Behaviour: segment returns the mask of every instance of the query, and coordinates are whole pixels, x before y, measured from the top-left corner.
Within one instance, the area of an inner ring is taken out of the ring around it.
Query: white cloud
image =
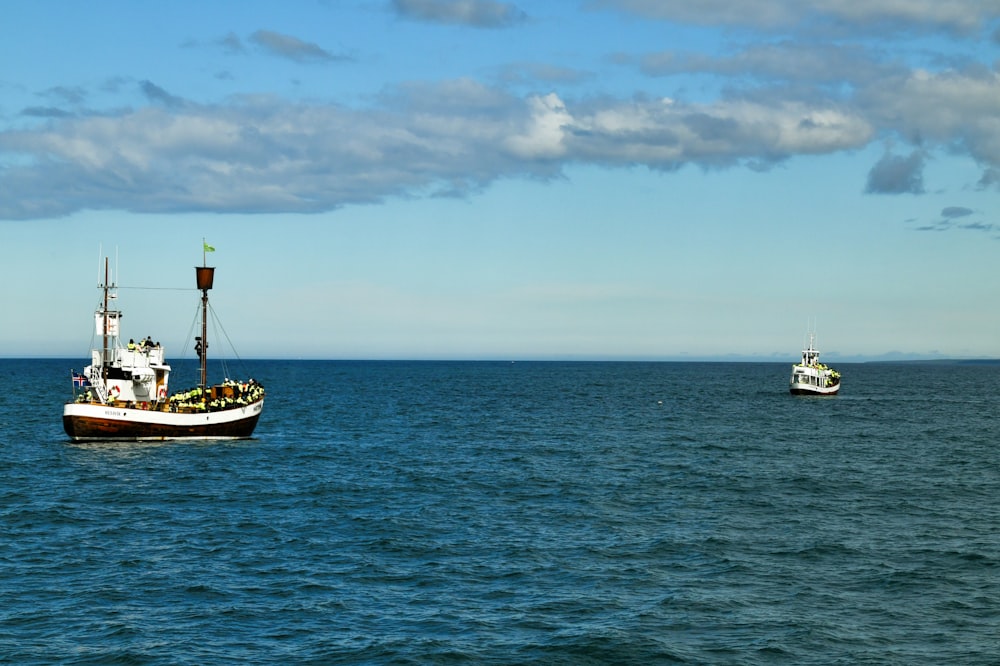
[[[759,159],[780,159],[794,155],[830,152],[863,146],[872,138],[872,128],[864,119],[852,113],[829,106],[809,106],[803,103],[776,101],[769,105],[748,101],[725,101],[708,105],[686,105],[667,100],[602,105],[588,114],[576,113],[574,147],[581,157],[601,163],[609,162],[638,163],[661,168],[672,168],[689,162],[721,166]]]
[[[506,27],[522,22],[526,17],[525,13],[514,4],[492,0],[392,0],[391,6],[399,15],[409,18],[428,22],[465,25],[481,28],[491,28]]]
[[[251,34],[249,39],[267,52],[274,55],[302,63],[311,62],[326,62],[347,59],[343,56],[336,56],[314,43],[306,42],[295,37],[269,30],[261,29]],[[223,41],[226,48],[233,49],[236,43],[232,37],[228,37]]]
[[[1000,75],[995,72],[964,73],[951,70],[937,73],[918,70],[905,77],[882,82],[867,88],[861,96],[861,102],[875,122],[885,130],[917,143],[928,142],[964,152],[985,163],[992,165],[1000,165]]]
[[[530,112],[530,120],[525,130],[507,140],[507,144],[512,152],[520,158],[529,159],[543,159],[558,158],[565,154],[566,147],[564,142],[566,127],[573,124],[573,119],[558,96],[551,93],[541,97],[531,97],[526,101]]]
[[[707,25],[725,24],[773,29],[837,23],[858,30],[911,30],[971,32],[987,26],[1000,12],[1000,0],[952,0],[948,2],[937,0],[810,0],[703,0],[694,3],[689,0],[592,0],[591,6],[621,10],[649,18]]]

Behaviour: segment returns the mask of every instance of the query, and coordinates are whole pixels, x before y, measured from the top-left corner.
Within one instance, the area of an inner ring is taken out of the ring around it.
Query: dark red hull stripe
[[[255,428],[261,412],[240,420],[218,424],[202,424],[190,426],[128,422],[116,420],[77,416],[63,416],[64,431],[73,439],[97,439],[120,440],[156,439],[205,438],[250,438]]]

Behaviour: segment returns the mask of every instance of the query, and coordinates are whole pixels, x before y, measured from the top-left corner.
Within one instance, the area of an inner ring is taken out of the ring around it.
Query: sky
[[[192,267],[202,262],[203,239],[216,249],[206,257],[218,269],[210,302],[241,358],[370,359],[729,359],[795,362],[811,330],[825,360],[1000,357],[1000,0],[544,0],[327,0],[140,3],[41,1],[5,4],[0,30],[0,285],[0,357],[89,357],[103,256],[108,257],[119,289],[123,335],[161,340],[169,358],[192,357],[190,330],[199,305]]]

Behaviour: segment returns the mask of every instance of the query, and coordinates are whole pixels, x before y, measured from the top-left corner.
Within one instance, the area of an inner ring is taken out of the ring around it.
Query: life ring
[[[167,393],[165,388],[161,386],[159,389],[158,394],[159,399],[163,399],[165,398]]]
[[[109,390],[109,396],[112,400],[116,400],[120,396],[121,390],[117,385],[113,385]]]

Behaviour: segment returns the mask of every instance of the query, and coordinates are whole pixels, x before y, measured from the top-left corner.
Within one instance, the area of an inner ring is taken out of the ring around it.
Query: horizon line
[[[321,356],[261,356],[217,357],[209,361],[241,362],[258,361],[330,362],[457,362],[480,363],[556,362],[605,363],[621,362],[650,363],[772,363],[776,364],[797,363],[793,358],[781,359],[771,356],[742,355],[664,356],[617,356],[591,355],[488,356],[478,357],[456,357],[438,356],[416,357],[343,357]],[[932,355],[914,355],[892,352],[880,355],[852,355],[833,358],[834,363],[963,363],[1000,364],[1000,357],[977,356],[973,357]],[[0,360],[42,360],[87,361],[83,357],[59,355],[0,355]],[[172,360],[172,363],[185,362],[198,363],[197,357],[180,357]]]

